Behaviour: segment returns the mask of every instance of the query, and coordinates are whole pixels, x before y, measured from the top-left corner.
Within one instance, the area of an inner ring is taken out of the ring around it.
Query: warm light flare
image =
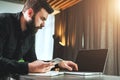
[[[65,46],[65,36],[63,36],[62,35],[61,40],[59,43],[60,45]]]
[[[59,42],[60,45],[65,46],[65,43]]]
[[[120,13],[120,0],[116,0],[116,8],[119,13]]]
[[[60,36],[62,35],[61,29],[62,31],[62,25],[60,23],[60,26],[58,28],[58,34],[57,32],[58,36]]]

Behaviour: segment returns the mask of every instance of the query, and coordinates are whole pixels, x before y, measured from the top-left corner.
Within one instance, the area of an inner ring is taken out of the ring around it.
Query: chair
[[[109,49],[96,49],[92,50],[81,50],[79,51],[76,59],[76,63],[78,64],[78,68],[80,72],[103,72],[105,63],[106,62],[106,58],[108,50]]]

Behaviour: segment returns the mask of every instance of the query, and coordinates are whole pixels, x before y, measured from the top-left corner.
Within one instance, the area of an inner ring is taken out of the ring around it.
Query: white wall
[[[23,5],[21,4],[17,4],[3,1],[0,1],[0,13],[7,12],[13,13],[18,12],[20,12],[22,9]]]
[[[53,40],[52,36],[54,33],[54,16],[53,15],[49,15],[47,20],[46,23],[45,27],[37,32],[36,37],[36,47],[35,45],[36,49],[37,58],[43,60],[51,60],[53,56]],[[0,13],[8,12],[13,13],[20,12],[22,10],[23,6],[22,4],[10,3],[11,2],[0,1]]]

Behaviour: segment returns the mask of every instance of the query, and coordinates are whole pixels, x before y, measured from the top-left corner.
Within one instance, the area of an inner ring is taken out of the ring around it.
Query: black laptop
[[[108,49],[93,49],[95,50],[91,49],[93,50],[80,50],[78,53],[76,60],[76,62],[78,65],[79,72],[103,72],[104,70],[104,68],[107,56]]]

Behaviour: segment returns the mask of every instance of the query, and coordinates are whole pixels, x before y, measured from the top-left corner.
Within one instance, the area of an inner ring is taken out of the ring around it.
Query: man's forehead
[[[47,18],[48,14],[48,12],[43,8],[41,8],[40,12],[39,10],[41,16],[42,15],[44,18],[45,16],[45,20]]]

